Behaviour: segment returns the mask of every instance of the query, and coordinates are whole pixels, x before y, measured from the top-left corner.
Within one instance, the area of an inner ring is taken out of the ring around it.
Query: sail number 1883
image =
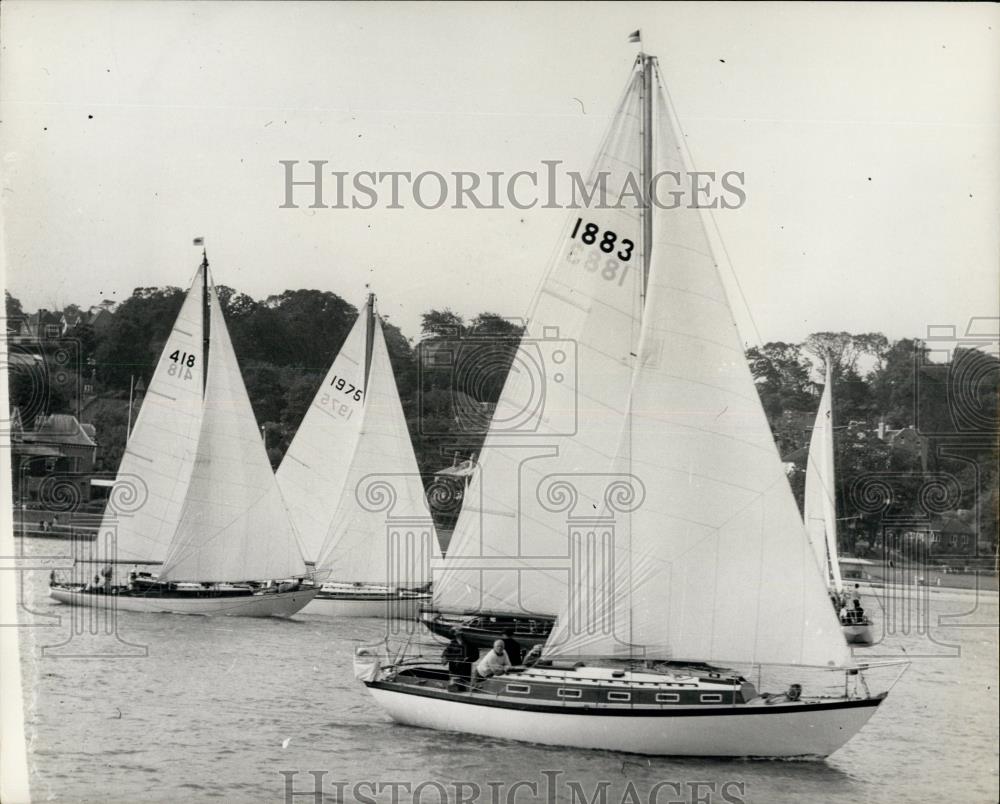
[[[582,218],[578,218],[570,235],[570,239],[579,239],[584,245],[591,246],[596,245],[604,254],[612,254],[617,250],[616,257],[623,262],[628,262],[631,258],[634,248],[634,242],[626,238],[618,242],[618,236],[615,232],[608,230],[602,232],[597,224],[591,222],[585,223]]]

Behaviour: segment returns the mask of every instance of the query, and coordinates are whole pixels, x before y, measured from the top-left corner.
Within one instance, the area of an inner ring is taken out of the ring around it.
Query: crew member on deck
[[[762,697],[766,698],[766,703],[770,704],[794,702],[798,702],[801,697],[802,689],[801,685],[797,683],[793,683],[784,694],[772,695],[765,693]]]
[[[507,672],[512,666],[504,650],[504,644],[503,640],[499,639],[494,642],[492,650],[487,653],[479,662],[476,666],[476,674],[481,678],[487,678]]]
[[[504,646],[504,650],[508,658],[512,665],[521,665],[523,652],[519,644],[513,637],[513,630],[507,627],[502,634],[502,638]]]
[[[537,644],[532,647],[524,658],[522,663],[524,667],[529,668],[535,665],[541,657],[542,649],[541,644]]]
[[[447,663],[449,671],[449,689],[458,689],[461,682],[468,678],[468,663],[464,661],[465,650],[457,633],[447,645],[442,655],[442,661]]]

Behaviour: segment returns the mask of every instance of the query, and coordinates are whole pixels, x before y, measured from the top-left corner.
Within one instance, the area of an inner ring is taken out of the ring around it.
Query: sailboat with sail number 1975
[[[361,648],[355,656],[355,674],[392,719],[404,724],[543,744],[659,755],[825,758],[858,732],[886,698],[887,691],[870,694],[864,673],[875,665],[855,665],[842,636],[761,406],[698,208],[656,209],[644,192],[639,231],[614,231],[604,207],[573,212],[554,260],[577,266],[576,283],[558,290],[565,304],[579,306],[600,276],[584,258],[600,249],[597,267],[621,278],[632,249],[605,249],[602,243],[631,241],[641,267],[630,312],[640,323],[620,441],[611,465],[580,466],[580,473],[609,473],[602,511],[581,529],[567,522],[571,565],[568,594],[538,661],[531,665],[457,678],[435,661]],[[590,178],[591,190],[601,166],[612,160],[638,168],[642,188],[650,187],[655,171],[692,172],[654,57],[640,53]],[[795,681],[784,695],[761,694],[747,677],[766,669]],[[624,186],[607,186],[608,195],[621,197]]]

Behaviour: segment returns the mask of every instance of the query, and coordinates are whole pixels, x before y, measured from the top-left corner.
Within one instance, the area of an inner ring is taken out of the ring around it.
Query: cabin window
[[[506,692],[514,694],[530,694],[531,689],[529,685],[519,684],[506,684]]]
[[[607,698],[609,701],[626,702],[631,701],[631,694],[627,692],[612,691],[607,693]]]
[[[578,689],[573,689],[559,688],[557,691],[557,696],[561,698],[582,698],[582,691]]]
[[[657,703],[676,703],[680,701],[680,695],[676,693],[657,693],[655,699]]]
[[[722,694],[701,694],[700,699],[701,703],[718,703],[722,702]]]

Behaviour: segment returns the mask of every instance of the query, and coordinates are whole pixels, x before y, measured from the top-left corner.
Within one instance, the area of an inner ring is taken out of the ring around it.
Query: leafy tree
[[[463,318],[446,307],[444,310],[431,310],[423,314],[421,331],[424,336],[432,336],[436,337],[449,336],[456,337],[462,335],[465,330],[465,324]]]
[[[780,342],[770,342],[759,348],[751,346],[746,355],[765,410],[772,422],[786,410],[807,410],[816,406],[816,401],[810,392],[810,378],[811,362],[803,356],[801,346]]]
[[[5,300],[6,314],[7,318],[23,317],[24,314],[20,300],[13,296],[12,296],[10,292],[5,290]]]

